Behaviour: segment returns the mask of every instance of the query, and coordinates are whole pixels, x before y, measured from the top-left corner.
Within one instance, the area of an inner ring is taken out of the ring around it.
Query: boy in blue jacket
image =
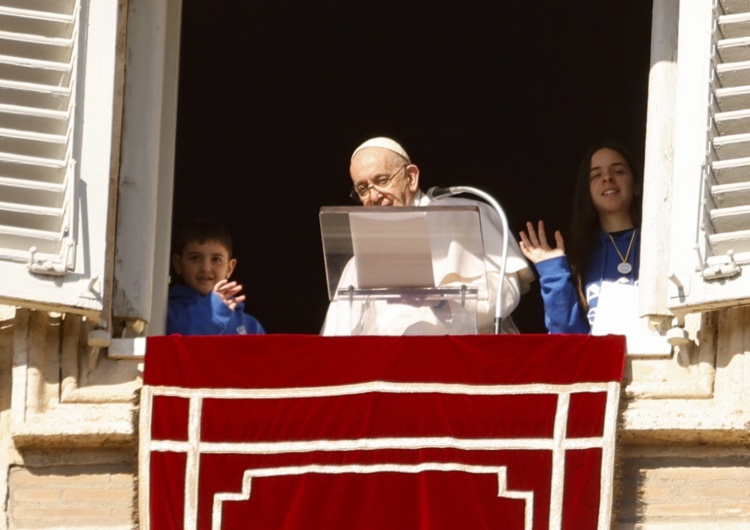
[[[168,303],[167,334],[198,335],[261,334],[266,333],[258,320],[243,311],[245,295],[241,294],[243,286],[229,279],[235,268],[237,261],[232,256],[232,239],[228,231],[219,223],[209,220],[196,220],[188,225],[181,233],[171,261],[179,281],[170,287]]]

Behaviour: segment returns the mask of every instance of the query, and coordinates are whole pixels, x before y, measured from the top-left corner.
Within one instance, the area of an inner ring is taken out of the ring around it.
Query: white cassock
[[[465,323],[474,321],[474,312],[455,302],[419,303],[412,300],[408,303],[381,300],[364,302],[367,307],[360,307],[353,315],[348,300],[338,299],[330,303],[321,334],[325,336],[370,335],[440,335],[465,333]],[[459,287],[463,284],[478,288],[476,307],[476,328],[479,333],[493,333],[498,281],[502,259],[503,239],[502,222],[496,211],[486,203],[469,199],[449,197],[437,201],[418,191],[413,206],[439,205],[444,206],[478,206],[485,254],[483,274],[469,277],[459,275],[453,259],[448,254],[438,267],[443,271],[436,280],[437,287]],[[535,275],[521,252],[515,239],[509,234],[508,251],[502,297],[503,333],[517,332],[510,315],[519,303],[521,294],[526,292]],[[338,284],[339,289],[358,285],[356,268],[351,260],[345,267]]]

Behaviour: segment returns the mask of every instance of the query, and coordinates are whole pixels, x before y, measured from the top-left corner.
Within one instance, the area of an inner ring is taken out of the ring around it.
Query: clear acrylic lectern
[[[374,207],[324,207],[319,211],[329,297],[331,303],[323,333],[329,335],[422,335],[477,334],[477,293],[488,293],[479,210],[476,206]]]

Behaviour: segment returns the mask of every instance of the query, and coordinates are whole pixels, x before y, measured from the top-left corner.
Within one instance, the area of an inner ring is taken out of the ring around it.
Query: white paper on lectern
[[[362,288],[435,287],[428,223],[425,212],[391,212],[386,216],[379,213],[349,213],[349,219],[358,285]]]
[[[358,286],[362,288],[395,287],[438,287],[453,284],[471,284],[480,287],[480,292],[487,292],[486,286],[482,289],[477,282],[486,281],[485,257],[478,208],[445,212],[428,210],[421,212],[390,212],[386,215],[364,212],[350,213],[349,220],[358,281]]]
[[[638,285],[604,281],[601,285],[594,322],[591,331],[591,335],[604,335],[611,334],[626,335],[628,353],[632,355],[667,355],[671,353],[671,346],[664,337],[649,329],[646,321],[638,316]]]

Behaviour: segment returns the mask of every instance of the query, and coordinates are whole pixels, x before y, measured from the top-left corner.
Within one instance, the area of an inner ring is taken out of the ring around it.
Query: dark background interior
[[[348,163],[351,151],[368,137],[384,135],[399,140],[420,168],[423,190],[435,185],[473,185],[493,195],[504,208],[515,235],[527,220],[544,219],[550,229],[568,226],[574,176],[581,155],[593,140],[616,138],[641,155],[644,146],[651,21],[651,0],[588,0],[576,2],[488,2],[422,3],[350,2],[342,6],[318,2],[302,7],[282,3],[238,2],[208,9],[203,1],[184,0],[173,225],[175,231],[193,217],[215,217],[227,223],[233,232],[238,267],[234,278],[244,284],[248,310],[272,333],[318,333],[328,302],[318,219],[320,206],[350,205]],[[522,332],[545,332],[537,282],[513,315]]]

